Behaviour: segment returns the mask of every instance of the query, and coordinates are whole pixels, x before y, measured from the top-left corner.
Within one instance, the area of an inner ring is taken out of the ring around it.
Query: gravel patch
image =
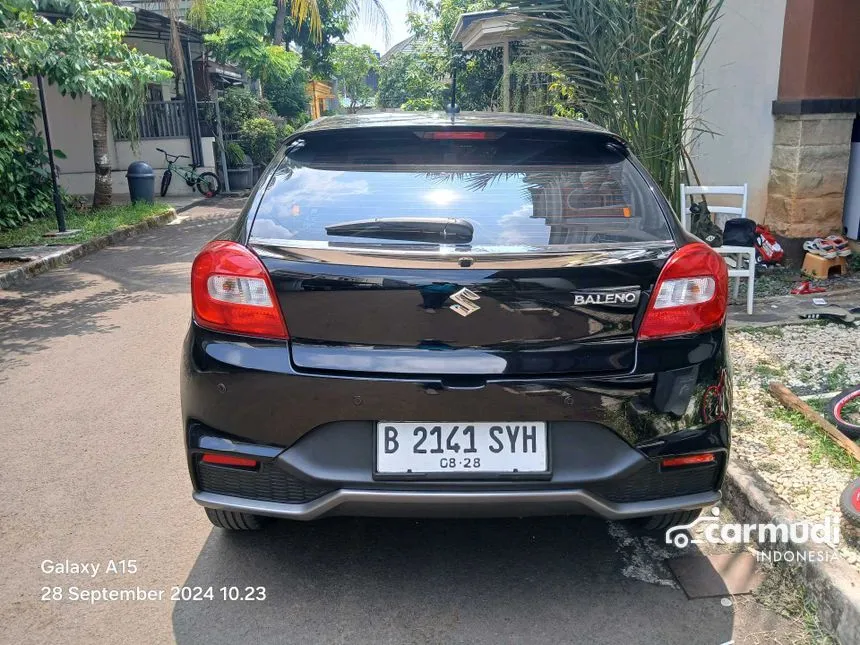
[[[836,458],[822,444],[820,431],[802,427],[765,389],[772,380],[781,381],[798,394],[828,393],[860,382],[860,329],[833,324],[792,326],[752,331],[732,331],[729,335],[734,374],[733,454],[747,461],[801,517],[809,521],[823,521],[828,514],[840,519],[839,496],[845,487],[860,471],[860,466],[847,459]],[[842,538],[839,550],[844,559],[860,570],[860,537],[855,529],[841,521]]]
[[[730,341],[736,381],[765,386],[772,380],[779,380],[799,395],[825,393],[843,389],[860,382],[860,328],[831,323],[822,325],[793,325],[762,330],[736,331],[730,332]]]

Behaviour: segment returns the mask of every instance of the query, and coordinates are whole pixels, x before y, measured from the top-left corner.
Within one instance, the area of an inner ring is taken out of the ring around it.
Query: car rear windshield
[[[402,218],[454,218],[467,221],[473,229],[471,248],[543,249],[560,246],[667,241],[672,239],[665,217],[645,179],[617,145],[600,135],[553,131],[465,131],[359,130],[312,133],[292,143],[274,173],[255,216],[251,237],[256,240],[372,245],[420,244],[422,240],[358,239],[326,231],[326,227],[363,220]]]

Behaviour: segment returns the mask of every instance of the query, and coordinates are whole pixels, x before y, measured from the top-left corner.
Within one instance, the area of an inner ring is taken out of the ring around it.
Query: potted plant
[[[253,175],[253,167],[244,151],[239,143],[235,142],[229,142],[225,144],[225,153],[227,164],[227,171],[231,190],[243,190],[252,188],[254,184]]]

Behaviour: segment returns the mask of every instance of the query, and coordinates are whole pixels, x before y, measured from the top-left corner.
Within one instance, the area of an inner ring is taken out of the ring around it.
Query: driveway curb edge
[[[0,289],[7,289],[13,285],[29,278],[66,264],[74,260],[139,234],[149,229],[165,225],[176,218],[178,210],[171,208],[161,214],[147,218],[133,225],[118,229],[106,235],[93,238],[78,245],[63,248],[45,257],[34,260],[4,273],[0,273]]]
[[[860,573],[841,559],[830,562],[813,561],[796,563],[781,562],[776,566],[788,566],[793,568],[803,580],[811,597],[817,604],[819,617],[824,627],[844,645],[860,643]],[[749,465],[737,459],[731,459],[724,484],[724,499],[739,520],[745,523],[768,524],[782,521],[793,522],[803,520],[782,501],[768,483],[763,480]],[[805,545],[797,544],[793,547],[800,551],[806,550]]]

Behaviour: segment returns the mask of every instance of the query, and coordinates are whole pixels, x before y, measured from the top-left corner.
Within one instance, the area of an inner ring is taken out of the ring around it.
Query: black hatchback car
[[[728,277],[725,263],[713,250],[681,229],[662,193],[619,137],[585,122],[520,114],[410,114],[333,117],[316,121],[292,135],[270,165],[234,226],[202,249],[192,268],[193,317],[182,360],[182,403],[188,461],[196,499],[217,527],[255,530],[266,517],[308,520],[334,515],[433,516],[518,516],[552,514],[592,514],[611,519],[644,518],[655,529],[692,521],[702,507],[718,502],[730,444],[731,383],[725,331]]]

